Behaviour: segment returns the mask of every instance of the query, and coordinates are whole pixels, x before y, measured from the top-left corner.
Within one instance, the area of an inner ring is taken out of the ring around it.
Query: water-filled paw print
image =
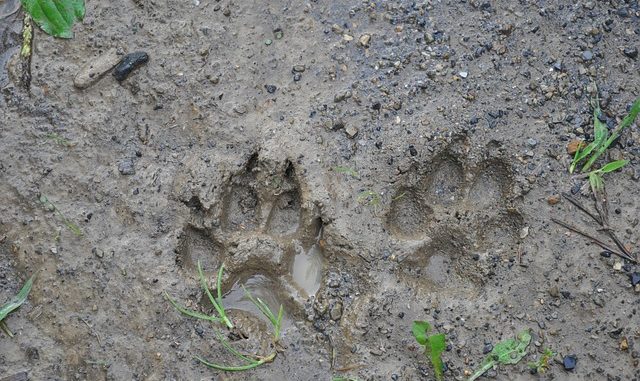
[[[187,203],[191,208],[191,218],[184,226],[176,252],[176,261],[186,277],[193,278],[198,261],[211,275],[224,262],[226,271],[223,280],[223,305],[245,319],[250,316],[255,319],[261,318],[261,313],[246,296],[241,286],[245,286],[253,295],[263,300],[276,312],[281,303],[285,308],[284,326],[303,316],[304,303],[319,290],[324,260],[319,242],[322,231],[322,222],[315,207],[307,203],[293,163],[287,160],[280,162],[261,159],[257,153],[248,159],[243,168],[226,174],[222,177],[223,185],[206,209],[203,201],[196,195]]]
[[[490,255],[514,249],[517,244],[522,220],[511,199],[513,180],[509,164],[501,158],[488,158],[475,162],[465,157],[463,152],[450,148],[437,155],[423,170],[408,173],[395,193],[386,220],[387,228],[402,249],[405,273],[421,280],[443,287],[463,284],[481,282],[484,277],[479,263]]]

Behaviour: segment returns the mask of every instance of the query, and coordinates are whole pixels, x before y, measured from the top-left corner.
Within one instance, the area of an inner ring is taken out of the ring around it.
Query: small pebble
[[[527,140],[527,145],[532,148],[536,147],[538,143],[536,139],[530,138],[528,139]]]
[[[366,48],[370,46],[369,45],[371,40],[371,35],[369,34],[363,34],[359,39],[359,44],[362,46]]]
[[[490,342],[489,344],[484,345],[483,350],[483,354],[487,354],[491,352],[493,350],[493,346]]]
[[[577,359],[575,355],[568,355],[563,358],[563,364],[564,368],[568,371],[572,371],[576,367]]]
[[[358,134],[358,130],[356,127],[352,126],[349,126],[345,128],[345,132],[349,138],[353,139]]]
[[[603,251],[599,254],[603,257],[606,258],[610,258],[612,254],[610,253],[612,252],[607,251]]]
[[[625,337],[623,337],[620,342],[620,343],[619,347],[621,351],[625,351],[628,350],[629,346],[628,339]]]
[[[585,62],[587,61],[591,61],[593,58],[593,53],[590,51],[583,51],[582,54],[582,58]]]
[[[330,312],[330,316],[332,320],[336,321],[340,319],[342,315],[343,309],[342,302],[338,302],[331,308]]]
[[[409,152],[411,156],[416,156],[418,153],[416,149],[413,145],[410,145],[409,148]]]
[[[268,93],[273,94],[277,89],[278,88],[274,85],[265,85],[265,89],[266,89]]]
[[[468,76],[468,72],[464,71],[460,71],[462,72],[459,72],[460,77],[463,78],[467,78]]]
[[[634,287],[640,284],[640,272],[635,272],[630,275],[630,277],[631,283]]]

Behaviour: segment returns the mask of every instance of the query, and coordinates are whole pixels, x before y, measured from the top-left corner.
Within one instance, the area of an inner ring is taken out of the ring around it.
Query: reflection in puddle
[[[228,309],[234,309],[248,312],[256,316],[260,316],[263,321],[268,322],[268,320],[262,313],[253,303],[245,293],[242,284],[251,294],[255,299],[259,298],[268,305],[272,312],[277,315],[281,302],[277,294],[278,286],[275,282],[262,275],[253,275],[244,282],[240,281],[236,282],[228,293],[223,296],[223,305]],[[283,320],[283,325],[286,326],[288,321],[286,308],[285,308]]]
[[[294,258],[292,272],[293,281],[309,296],[315,295],[320,287],[323,269],[323,254],[319,243],[315,243],[307,251],[301,250],[298,252]]]

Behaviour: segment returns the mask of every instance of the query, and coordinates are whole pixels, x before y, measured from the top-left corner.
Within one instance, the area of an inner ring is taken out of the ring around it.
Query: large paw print
[[[494,254],[515,249],[521,225],[521,217],[511,203],[512,174],[509,165],[499,158],[488,158],[478,163],[471,163],[460,150],[450,148],[436,156],[423,172],[410,172],[395,193],[386,222],[388,229],[401,247],[405,272],[416,279],[428,282],[440,288],[455,287],[481,282],[487,274],[486,265],[482,269],[479,263]]]
[[[226,271],[223,281],[224,303],[229,310],[242,311],[242,315],[253,314],[255,318],[261,314],[245,295],[240,285],[245,285],[250,292],[263,300],[275,311],[281,303],[289,316],[303,316],[304,303],[317,292],[320,285],[323,268],[323,255],[319,245],[322,223],[315,207],[306,203],[293,163],[289,161],[278,163],[260,159],[257,154],[249,159],[242,170],[225,175],[224,185],[210,209],[204,208],[199,197],[193,197],[188,204],[192,209],[190,221],[184,227],[177,250],[176,261],[188,277],[193,277],[198,260],[211,274],[224,262]]]

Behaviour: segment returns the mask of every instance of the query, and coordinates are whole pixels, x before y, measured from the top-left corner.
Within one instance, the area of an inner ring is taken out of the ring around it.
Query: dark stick
[[[619,249],[630,258],[634,256],[627,249],[617,237],[613,231],[609,226],[604,225],[601,218],[595,215],[588,210],[581,202],[571,195],[566,193],[562,193],[562,196],[575,206],[593,219],[602,226],[603,230],[609,235]]]
[[[590,212],[582,203],[571,195],[566,193],[562,193],[562,196],[579,209],[588,215],[593,219],[599,224],[602,225],[602,222],[599,217]]]
[[[614,249],[608,245],[596,238],[562,221],[558,220],[554,218],[551,218],[552,221],[578,234],[591,240],[592,242],[615,255],[616,255],[633,263],[638,263],[638,261],[633,258]]]

